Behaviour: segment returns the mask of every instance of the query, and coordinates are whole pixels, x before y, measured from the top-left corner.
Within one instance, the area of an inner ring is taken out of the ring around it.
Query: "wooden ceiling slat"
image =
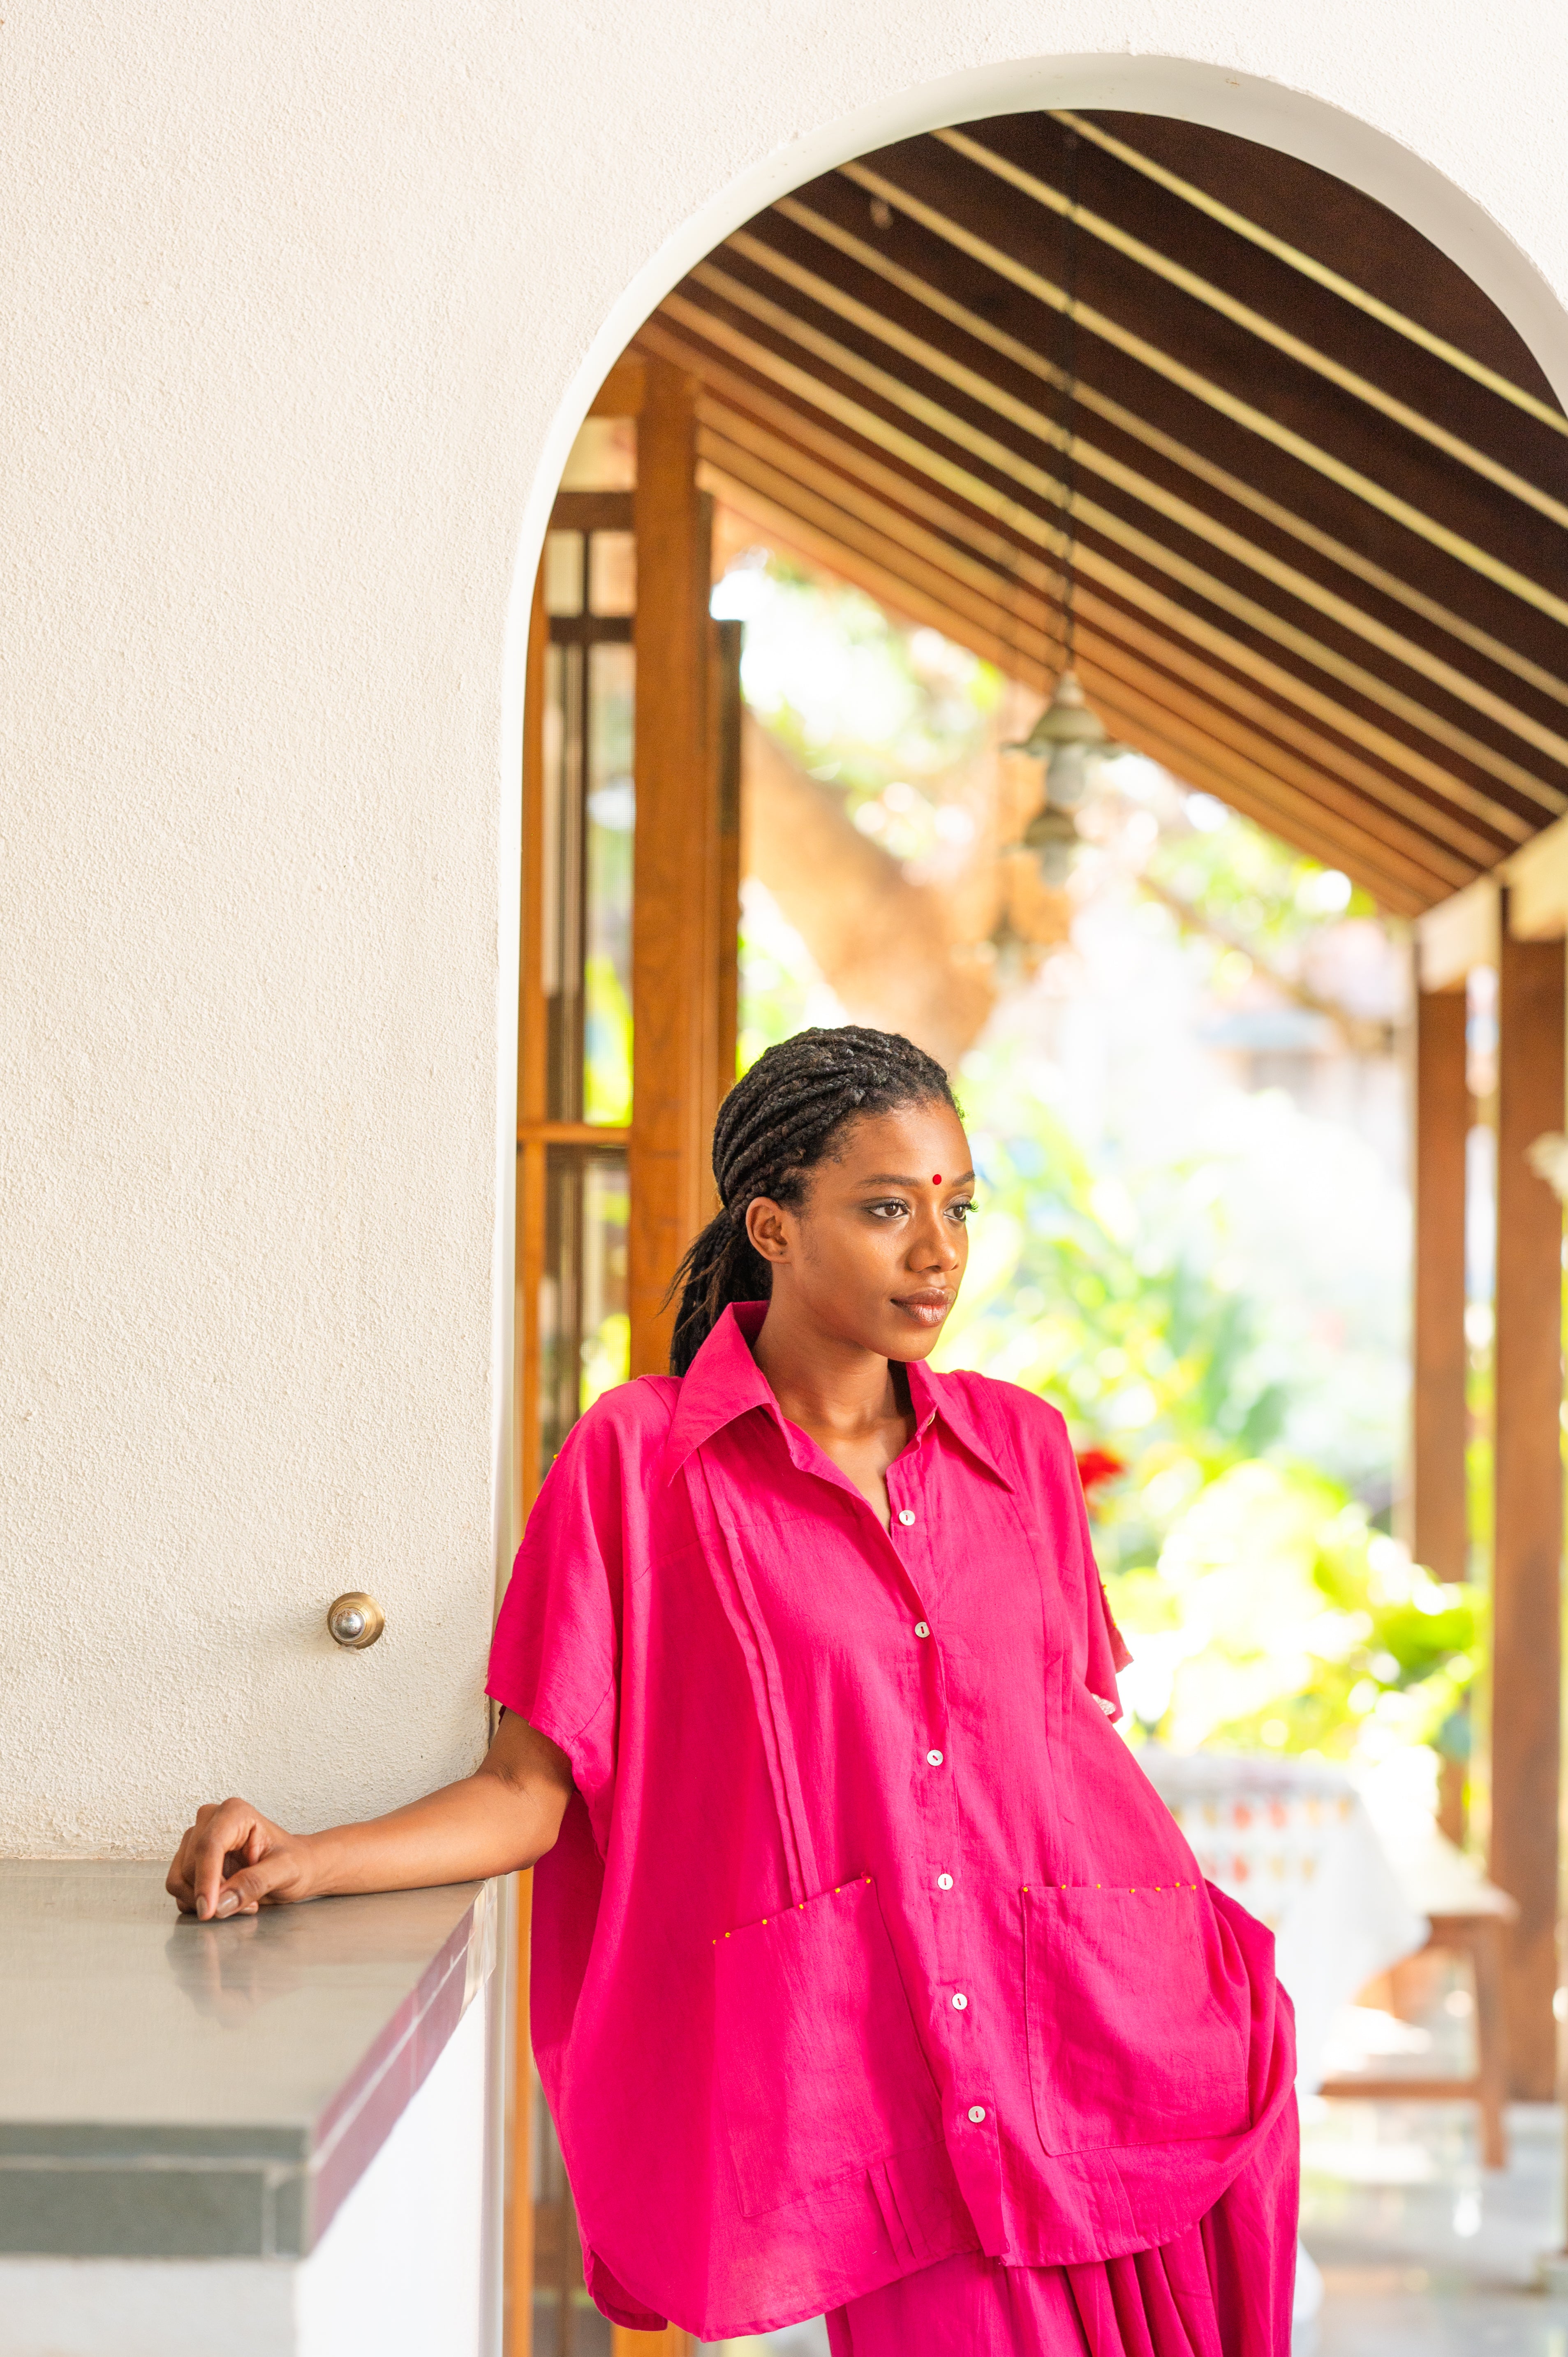
[[[1568,625],[1568,600],[1337,455],[1080,299],[1074,307],[1079,327],[1108,342],[1223,415],[1273,445],[1560,624]],[[886,174],[860,162],[841,167],[843,176],[946,239],[1058,312],[1069,301],[1063,288],[911,193]]]
[[[802,468],[800,445],[826,460],[828,472],[879,496],[879,514],[892,519],[899,507],[912,511],[943,535],[979,554],[997,586],[998,602],[1012,610],[1018,583],[1026,584],[1054,610],[1059,610],[1062,574],[1022,548],[952,496],[945,498],[819,425],[809,414],[722,365],[654,319],[639,337],[680,366],[705,377],[710,393],[704,409],[726,434],[745,440],[758,417],[766,423],[752,447],[774,453],[779,468]],[[1316,775],[1335,777],[1348,788],[1347,806],[1401,813],[1423,834],[1458,852],[1466,877],[1503,856],[1512,839],[1477,831],[1445,807],[1360,761],[1347,747],[1318,737],[1238,681],[1212,668],[1080,585],[1077,596],[1078,612],[1168,667],[1173,665],[1208,699],[1274,732],[1273,758],[1286,753],[1277,739],[1283,726],[1294,750],[1316,764]]]
[[[948,147],[1079,228],[1273,349],[1283,357],[1325,380],[1558,525],[1568,528],[1568,508],[1561,500],[1372,382],[1187,267],[1083,205],[961,130],[943,130],[932,135]]]
[[[1409,774],[1522,838],[1531,830],[1510,808],[1256,650],[1193,613],[1081,539],[1075,547],[1075,571],[1094,576],[1140,603],[1153,604],[1188,635]],[[744,313],[757,326],[809,350],[815,358],[1031,490],[1047,506],[1060,505],[1060,479],[821,330],[727,273],[703,264],[692,275],[696,284]],[[1159,564],[1189,589],[1212,578],[1093,502],[1078,499],[1074,512],[1124,548]],[[1564,796],[1512,763],[1519,775],[1499,778],[1553,815],[1568,805]],[[1019,527],[1060,555],[1066,535],[1018,503]],[[1217,583],[1199,593],[1233,615],[1240,599]],[[1465,735],[1433,715],[1426,732],[1440,741]],[[1497,775],[1504,759],[1487,750],[1478,765]],[[1398,692],[1377,681],[1378,698],[1388,707]],[[700,317],[714,317],[693,305],[688,307]],[[808,383],[811,372],[796,371]]]
[[[1054,119],[1134,170],[1309,278],[1522,411],[1557,434],[1568,436],[1568,417],[1519,384],[1356,284],[1114,135],[1091,116],[1053,109]]]
[[[1072,442],[1073,457],[1248,565],[1509,729],[1559,762],[1568,758],[1568,740],[1456,667],[1380,621],[1375,615],[1226,527],[1188,501],[1172,498],[1078,436]],[[1079,376],[1073,383],[1073,402],[1282,533],[1306,545],[1382,596],[1398,602],[1559,702],[1568,703],[1568,683],[1379,565],[1108,396]],[[773,210],[836,252],[1059,393],[1066,387],[1065,372],[1052,361],[813,208],[788,199]],[[1062,448],[1069,437],[1058,429],[1051,437]]]
[[[1188,785],[1213,793],[1293,842],[1306,854],[1343,868],[1397,913],[1414,915],[1445,895],[1448,888],[1376,843],[1369,849],[1360,829],[1329,824],[1311,804],[1194,729],[1185,743],[1179,721],[1156,728],[1123,691],[1115,703],[1119,733],[1128,745],[1147,752]],[[995,663],[1009,651],[948,605],[910,586],[900,563],[886,567],[811,522],[704,460],[698,470],[701,485],[781,545],[792,547],[910,620],[927,624]]]
[[[721,429],[703,425],[699,432],[699,453],[715,470],[767,498],[779,511],[791,504],[805,522],[882,564],[885,571],[903,570],[909,582],[985,631],[990,643],[1007,652],[1027,653],[1036,678],[1047,679],[1061,663],[1059,637],[1042,627],[1040,603],[1017,583],[1006,584],[993,570],[946,545],[936,534],[868,499],[854,500],[854,488],[840,481],[832,492],[812,486],[810,463],[799,460],[786,470],[747,439],[736,440]],[[1015,672],[1015,663],[1004,662],[1003,669]]]
[[[1477,834],[1438,799],[1429,798],[1367,762],[1346,744],[1321,737],[1268,698],[1183,649],[1177,653],[1151,624],[1101,599],[1080,581],[1076,591],[1077,609],[1158,662],[1179,665],[1188,680],[1208,698],[1230,707],[1274,736],[1284,735],[1324,770],[1348,782],[1368,803],[1400,812],[1433,835],[1459,850],[1478,866],[1491,865],[1529,832],[1517,823],[1497,827],[1490,835]],[[913,438],[890,434],[886,445],[955,497],[1011,525],[1026,522],[1014,502]],[[655,320],[641,334],[684,367],[722,379],[731,400],[768,403],[773,396],[715,365],[702,350],[662,329]],[[1015,545],[1014,569],[1054,602],[1060,601],[1061,574]],[[865,454],[842,444],[848,456],[843,463],[858,469],[865,464]],[[893,497],[908,497],[911,486],[896,477]],[[801,374],[803,382],[818,394],[826,390]],[[777,404],[786,418],[794,416],[787,403]]]
[[[818,272],[807,271],[762,240],[743,231],[727,247],[858,329],[890,343],[904,356],[1061,453],[1065,462],[1083,466],[1137,502],[1411,668],[1522,738],[1560,765],[1568,759],[1568,740],[1359,607],[1090,443],[920,337],[916,337]],[[1217,576],[1193,567],[1185,574],[1186,586],[1312,663],[1550,810],[1546,782],[1424,705]],[[1074,514],[1167,572],[1187,562],[1151,534],[1135,544],[1123,535],[1138,529],[1101,506],[1074,495]],[[1069,486],[1061,479],[1058,502],[1066,510]],[[798,220],[798,210],[778,208]]]
[[[1382,208],[1289,158],[1272,178],[1266,151],[1212,132],[1166,137],[1155,119],[1030,115],[908,141],[797,190],[743,228],[671,296],[639,339],[702,380],[698,462],[703,482],[767,534],[1042,689],[1068,660],[1064,566],[1072,565],[1073,653],[1095,705],[1118,736],[1410,913],[1443,899],[1568,809],[1568,425],[1513,331],[1438,253]]]
[[[1018,587],[857,487],[781,445],[764,429],[747,432],[745,421],[729,413],[720,427],[703,427],[698,447],[720,476],[761,494],[777,512],[789,505],[820,531],[879,565],[885,574],[905,569],[910,579],[986,632],[987,649],[1001,644],[1005,651],[1003,668],[1017,675],[1023,653],[1047,677],[1064,660],[1061,619],[1054,613],[1049,632],[1039,627],[1037,601],[1028,616],[1017,611]],[[1459,857],[1309,762],[1236,720],[1213,699],[1196,695],[1177,679],[1150,668],[1082,616],[1077,647],[1086,679],[1090,662],[1135,693],[1198,726],[1260,770],[1273,767],[1282,781],[1333,812],[1337,821],[1402,855],[1428,888],[1452,891],[1469,880],[1498,848],[1476,838],[1477,856]],[[999,611],[1009,616],[1011,630],[990,620]],[[1166,662],[1179,658],[1168,645],[1163,651]]]
[[[1270,773],[1283,806],[1314,808],[1318,824],[1334,826],[1346,843],[1400,868],[1407,880],[1434,898],[1471,879],[1475,866],[1441,851],[1375,804],[1368,806],[1328,776],[1233,722],[1167,675],[1155,672],[1090,628],[1079,630],[1078,652],[1083,675],[1114,679],[1122,703],[1130,693],[1142,707],[1157,706],[1166,726],[1197,731],[1208,746],[1260,775]],[[747,500],[759,500],[774,521],[788,511],[813,529],[820,547],[837,546],[841,565],[868,564],[883,580],[897,576],[949,611],[961,641],[989,656],[999,642],[1011,660],[1004,666],[1018,675],[1020,655],[1047,677],[1062,662],[1059,634],[1047,638],[1036,627],[1001,634],[990,619],[995,606],[983,593],[977,597],[939,566],[911,555],[879,529],[879,517],[850,513],[710,430],[701,443],[711,485],[743,511]]]
[[[1026,287],[915,218],[867,196],[843,170],[811,182],[790,200],[832,221],[838,234],[863,242],[964,311],[983,317],[1017,363],[1044,347],[1058,379],[1070,362],[1105,445],[1190,497],[1218,491],[1217,512],[1277,547],[1352,595],[1369,587],[1377,604],[1380,574],[1394,586],[1382,592],[1406,609],[1384,618],[1409,628],[1429,598],[1438,618],[1463,618],[1462,638],[1528,685],[1536,664],[1563,694],[1568,665],[1563,625],[1332,479],[1093,331],[1089,296],[1080,280],[1074,319],[1047,307]],[[1338,421],[1315,414],[1288,420],[1374,478],[1382,456],[1372,421],[1360,421],[1359,439],[1335,431]],[[1559,590],[1565,586],[1544,553],[1554,537],[1530,518],[1523,547],[1498,548],[1491,527],[1494,500],[1476,540]],[[1434,461],[1419,490],[1428,520],[1455,528],[1449,469]],[[1020,239],[1012,257],[1056,275],[1060,269]],[[790,234],[776,209],[752,225],[783,240]],[[1268,411],[1262,389],[1243,381],[1233,389],[1254,408]],[[1015,208],[987,228],[1012,235],[1019,227]],[[902,181],[913,178],[908,153],[894,156]],[[966,222],[975,228],[972,191],[965,190]],[[1334,579],[1347,562],[1356,583]],[[1146,342],[1156,323],[1139,318]],[[1438,652],[1454,653],[1440,639],[1429,640]],[[1193,494],[1191,474],[1205,490]]]

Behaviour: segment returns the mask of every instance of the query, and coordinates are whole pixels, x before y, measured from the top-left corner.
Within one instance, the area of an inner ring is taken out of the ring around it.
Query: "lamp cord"
[[[1075,435],[1079,179],[1079,138],[1076,131],[1069,128],[1066,135],[1064,284],[1065,302],[1062,316],[1062,471],[1065,536],[1062,600],[1065,668],[1070,671],[1074,664],[1075,642],[1076,447]]]

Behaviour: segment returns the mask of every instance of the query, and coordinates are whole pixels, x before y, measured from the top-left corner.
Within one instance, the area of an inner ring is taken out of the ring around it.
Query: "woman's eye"
[[[956,1201],[949,1206],[949,1215],[955,1218],[961,1223],[967,1223],[968,1219],[976,1208],[972,1200],[963,1200]]]
[[[907,1212],[908,1207],[902,1200],[893,1200],[870,1206],[873,1216],[885,1219],[901,1216]]]

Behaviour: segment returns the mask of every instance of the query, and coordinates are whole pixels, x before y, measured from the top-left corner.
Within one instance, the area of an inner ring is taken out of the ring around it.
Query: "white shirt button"
[[[937,1886],[940,1889],[948,1890],[953,1887],[953,1878],[950,1873],[940,1873],[937,1878]]]
[[[986,2117],[986,2112],[983,2106],[975,2105],[969,2108],[968,2116],[971,2123],[977,2125],[983,2123]]]
[[[940,1749],[933,1749],[929,1750],[926,1756],[928,1763],[934,1767],[942,1764],[943,1755]]]
[[[914,1631],[918,1639],[923,1640],[929,1638],[930,1632],[929,1625],[923,1620],[916,1623]]]
[[[951,1998],[951,2004],[954,2009],[961,2011],[967,2008],[969,2001],[967,1996],[961,1992],[955,1992]]]
[[[916,1521],[916,1513],[911,1510],[906,1508],[898,1512],[897,1518],[900,1524],[906,1527],[912,1526]]]

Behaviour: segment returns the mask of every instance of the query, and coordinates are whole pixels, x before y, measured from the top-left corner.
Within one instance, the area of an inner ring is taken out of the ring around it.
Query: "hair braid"
[[[669,1291],[681,1296],[671,1351],[671,1372],[682,1375],[729,1303],[768,1298],[771,1283],[769,1265],[752,1246],[745,1223],[750,1203],[761,1197],[792,1207],[804,1200],[810,1170],[829,1154],[844,1125],[856,1118],[915,1103],[955,1103],[942,1066],[901,1035],[845,1026],[807,1029],[768,1049],[725,1097],[715,1122],[711,1159],[722,1208],[689,1247]]]

